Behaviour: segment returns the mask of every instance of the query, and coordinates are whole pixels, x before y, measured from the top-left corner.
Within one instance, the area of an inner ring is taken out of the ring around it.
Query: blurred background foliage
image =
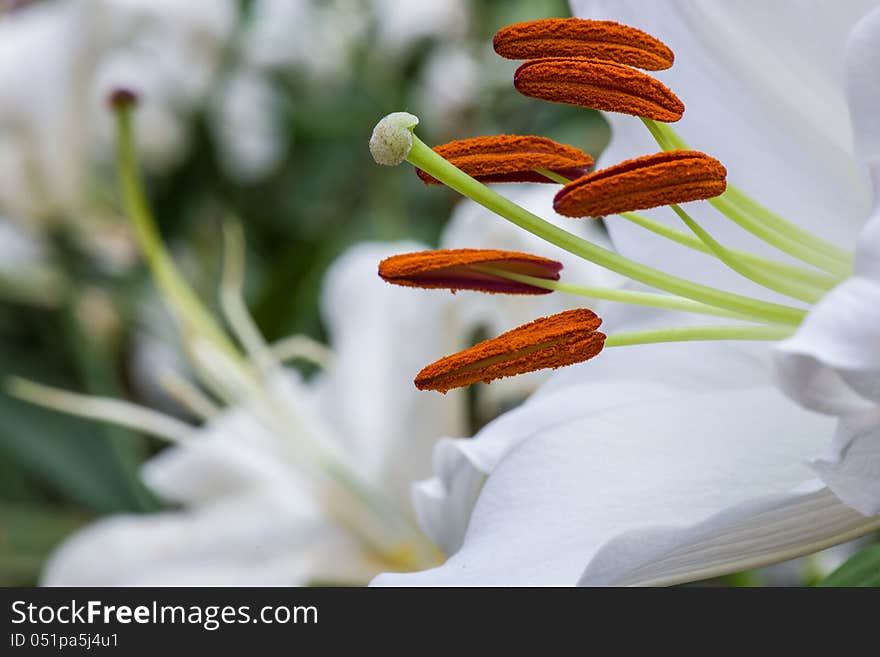
[[[349,245],[362,240],[414,239],[434,244],[457,198],[451,193],[426,194],[415,175],[390,175],[372,162],[366,144],[375,121],[390,111],[406,109],[422,116],[421,135],[428,143],[498,132],[543,134],[597,153],[609,137],[603,120],[579,109],[533,101],[512,92],[511,74],[517,64],[495,56],[490,41],[498,27],[520,20],[569,14],[564,0],[447,0],[428,4],[396,0],[209,0],[189,3],[137,0],[0,2],[0,376],[15,375],[85,393],[125,398],[178,412],[150,376],[163,363],[182,361],[173,349],[173,331],[135,247],[116,192],[106,93],[120,83],[142,95],[136,128],[151,197],[164,237],[205,302],[214,307],[219,276],[221,221],[231,215],[244,224],[248,249],[248,302],[261,330],[270,341],[298,332],[322,339],[318,302],[322,272]],[[129,431],[52,412],[0,393],[0,585],[32,585],[49,550],[74,529],[106,512],[155,510],[159,505],[138,479],[138,466],[159,444]]]

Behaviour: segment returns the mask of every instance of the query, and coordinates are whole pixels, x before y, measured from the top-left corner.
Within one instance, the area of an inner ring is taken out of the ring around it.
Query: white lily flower
[[[24,7],[0,18],[0,210],[11,217],[48,216],[62,208],[76,207],[81,198],[83,173],[80,165],[87,151],[87,133],[78,129],[84,123],[88,99],[88,79],[97,59],[94,37],[94,7],[84,3],[60,4]]]
[[[220,165],[226,174],[235,179],[247,183],[260,181],[277,169],[287,153],[288,145],[280,110],[283,100],[280,92],[268,75],[252,67],[241,66],[227,75],[212,98],[209,108],[210,127],[217,146]]]
[[[0,211],[16,220],[36,221],[80,215],[93,192],[91,176],[110,151],[111,122],[105,106],[108,90],[122,86],[141,92],[143,111],[137,127],[147,162],[154,167],[170,165],[181,153],[187,141],[189,117],[195,106],[203,100],[219,70],[223,53],[235,25],[237,12],[234,0],[208,0],[199,3],[135,0],[70,0],[66,2],[28,4],[3,15],[0,24]]]
[[[878,445],[876,314],[866,300],[876,298],[876,219],[865,228],[857,252],[855,276],[827,295],[808,315],[799,332],[780,347],[786,390],[810,407],[841,417],[833,455],[809,465],[828,448],[835,420],[800,408],[779,390],[768,349],[720,343],[643,345],[603,351],[601,357],[558,374],[522,407],[496,420],[471,440],[444,440],[435,449],[435,477],[415,487],[414,498],[422,528],[451,556],[443,566],[422,573],[379,576],[375,585],[522,584],[653,585],[685,582],[756,567],[811,553],[880,528],[877,503]],[[624,22],[654,34],[672,47],[680,64],[660,76],[688,101],[681,131],[690,142],[721,157],[734,181],[805,227],[850,246],[867,214],[867,198],[848,136],[842,80],[846,71],[856,141],[872,165],[876,188],[880,91],[876,66],[880,43],[880,14],[877,10],[854,29],[844,69],[845,36],[877,3],[789,3],[605,2],[573,1],[575,15]],[[611,218],[608,226],[619,252],[636,260],[733,290],[744,283],[709,262]],[[637,122],[613,118],[614,136],[608,156],[615,162],[653,149]],[[693,214],[723,244],[759,250],[725,223],[693,206]],[[654,326],[654,318],[642,315],[640,324]]]
[[[378,36],[384,47],[391,51],[402,52],[421,39],[432,38],[441,38],[450,39],[465,34],[468,25],[469,9],[465,0],[436,0],[430,3],[413,3],[406,0],[377,0],[375,10],[378,26]]]
[[[255,384],[242,366],[202,337],[192,345],[202,375],[233,405],[219,412],[207,398],[193,408],[211,416],[203,428],[195,428],[145,410],[141,428],[178,442],[145,464],[142,475],[150,488],[180,510],[142,516],[116,516],[96,522],[63,544],[46,565],[42,583],[50,585],[267,585],[303,584],[316,581],[362,583],[384,568],[411,568],[435,558],[435,550],[416,530],[404,508],[397,508],[412,478],[428,474],[430,449],[437,436],[464,430],[464,394],[424,397],[408,382],[424,358],[423,345],[408,338],[416,330],[434,349],[449,350],[448,337],[456,334],[445,305],[432,298],[414,304],[405,291],[385,285],[375,274],[375,262],[398,248],[420,248],[408,243],[385,245],[364,244],[351,249],[328,271],[323,294],[323,310],[334,348],[325,372],[306,384],[294,372],[275,369],[264,352],[269,361],[261,381]],[[250,320],[230,305],[230,319],[247,341]],[[304,354],[302,345],[289,342],[275,346],[278,352]],[[116,419],[131,424],[136,421],[132,409],[125,409]],[[41,400],[62,409],[65,402],[50,394]],[[421,324],[428,317],[431,328],[426,333]],[[111,417],[94,406],[95,416]]]
[[[58,303],[64,292],[64,278],[54,266],[51,259],[52,253],[45,243],[23,227],[12,223],[0,215],[0,298],[10,298],[24,303],[52,305]]]
[[[338,495],[328,498],[289,450],[303,440],[324,444],[388,500],[406,500],[411,482],[430,474],[431,451],[438,437],[465,433],[466,395],[458,390],[444,396],[423,394],[412,386],[412,377],[426,360],[463,347],[476,324],[469,295],[427,294],[414,301],[407,291],[384,283],[376,274],[376,262],[397,251],[425,249],[416,243],[362,244],[343,255],[326,274],[321,305],[332,347],[326,371],[305,384],[292,372],[277,372],[256,390],[240,382],[245,378],[223,354],[201,342],[198,364],[207,380],[219,384],[232,406],[223,412],[179,382],[170,387],[197,412],[209,417],[205,427],[194,429],[150,412],[134,426],[179,442],[144,465],[143,480],[162,498],[181,507],[179,511],[143,516],[119,516],[99,521],[66,542],[47,563],[42,582],[49,585],[248,584],[303,584],[311,582],[366,582],[380,570],[415,568],[436,556],[418,533],[401,540],[394,522],[386,538],[384,554],[359,536],[357,519],[364,511]],[[29,397],[59,409],[135,424],[135,410],[123,407],[117,415],[79,398],[70,402],[37,392]],[[500,304],[493,321],[511,324],[523,309]],[[280,358],[290,347],[300,356],[315,347],[292,341],[274,347]],[[489,233],[515,245],[519,231],[504,226]],[[267,405],[291,414],[288,424],[265,418]],[[449,234],[455,234],[474,212],[465,210],[454,218]],[[505,390],[507,397],[525,394],[521,387]],[[561,295],[556,302],[561,309],[573,303]]]
[[[350,61],[358,43],[362,42],[369,27],[369,12],[367,7],[340,0],[256,0],[251,10],[251,18],[244,35],[245,56],[255,66],[288,73],[305,73],[309,77],[326,84],[335,82],[346,76]]]

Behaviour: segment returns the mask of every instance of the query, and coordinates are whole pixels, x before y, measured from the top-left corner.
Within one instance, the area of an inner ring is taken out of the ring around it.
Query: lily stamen
[[[723,194],[726,186],[726,170],[717,160],[699,152],[673,150],[629,160],[569,182],[555,195],[554,208],[559,214],[576,217],[630,214],[630,219],[653,230],[684,244],[715,256],[731,269],[762,286],[799,300],[814,303],[829,289],[837,284],[837,280],[822,273],[778,263],[743,252],[735,252],[721,245],[691,219],[677,204],[689,201],[708,199]],[[696,242],[678,236],[664,225],[639,216],[632,218],[631,209],[646,209],[669,204],[696,236]],[[762,266],[769,264],[772,271],[764,272]]]
[[[666,86],[651,76],[627,66],[601,60],[575,57],[560,58],[550,57],[527,61],[516,70],[514,78],[514,87],[524,95],[544,100],[633,115],[666,122],[678,121],[683,115],[685,108],[681,100]]]
[[[379,276],[387,282],[402,286],[459,290],[474,290],[491,293],[522,294],[540,295],[552,292],[552,290],[504,277],[503,273],[521,274],[537,280],[557,281],[563,265],[557,261],[524,253],[485,249],[449,249],[403,254],[390,257],[379,263]],[[480,265],[491,267],[486,269]]]
[[[594,162],[591,156],[579,149],[559,143],[545,137],[513,135],[497,135],[458,140],[434,147],[436,153],[476,179],[485,183],[520,182],[558,182],[558,178],[535,170],[546,170],[551,174],[569,179],[582,176],[591,168]],[[442,184],[438,180],[418,168],[415,173],[427,184]]]
[[[851,274],[852,266],[852,254],[773,212],[733,185],[729,185],[724,195],[712,201],[712,205],[720,212],[749,232],[780,250],[800,260],[832,274],[839,280]],[[688,145],[671,126],[659,124],[643,116],[642,121],[662,149],[667,150],[689,149]]]
[[[609,61],[649,70],[660,70],[670,68],[674,61],[674,53],[663,42],[642,30],[612,21],[604,21],[575,18],[553,18],[524,22],[506,26],[496,33],[492,44],[497,54],[509,59],[531,59],[545,57],[568,57],[577,56]]]
[[[609,288],[583,285],[562,281],[547,280],[486,265],[473,267],[496,276],[542,288],[592,299],[659,308],[669,310],[741,319],[747,321],[759,321],[745,315],[712,306],[674,295],[637,291],[619,288]]]
[[[767,341],[783,339],[791,335],[794,331],[793,327],[773,326],[744,326],[731,325],[727,326],[694,326],[621,333],[607,336],[605,347],[630,346],[645,344],[694,341],[733,340],[744,340]]]
[[[513,84],[522,94],[546,100],[639,116],[662,148],[661,152],[633,159],[576,178],[577,171],[539,161],[539,156],[559,155],[565,147],[549,140],[506,136],[459,141],[430,149],[412,133],[419,120],[411,115],[390,115],[378,125],[370,145],[378,141],[400,155],[390,159],[374,151],[374,158],[381,164],[395,164],[405,157],[425,182],[443,183],[531,233],[586,260],[668,294],[575,285],[550,278],[483,260],[420,274],[424,280],[402,278],[404,285],[490,290],[516,283],[534,290],[554,290],[601,299],[764,323],[759,326],[686,327],[616,335],[609,345],[688,340],[775,340],[788,336],[803,319],[807,311],[719,290],[671,275],[630,260],[561,229],[490,190],[481,183],[514,180],[542,182],[549,180],[563,184],[552,205],[558,214],[574,217],[598,217],[615,214],[666,238],[715,257],[732,270],[767,289],[814,304],[846,274],[852,260],[835,247],[787,222],[737,190],[727,190],[727,169],[715,158],[690,148],[666,123],[680,120],[685,105],[661,82],[629,65],[660,69],[671,66],[674,57],[663,43],[635,29],[599,21],[552,19],[512,25],[497,32],[494,48],[505,58],[532,58],[517,69]],[[557,345],[553,340],[535,342],[489,354],[475,347],[432,364],[417,377],[416,386],[442,390],[496,377],[492,373],[497,366],[505,377],[535,353],[543,353]],[[821,271],[768,259],[720,244],[678,205],[705,199],[751,233]],[[693,234],[683,233],[632,211],[669,205]]]
[[[828,273],[763,257],[749,252],[725,246],[725,250],[753,266],[762,268],[779,276],[798,281],[804,285],[823,291],[827,291],[839,284],[839,280]],[[653,233],[692,249],[713,255],[711,249],[703,242],[692,234],[674,229],[664,223],[634,212],[620,212],[618,216]]]
[[[601,319],[588,309],[574,309],[548,317],[538,319],[460,352],[441,359],[424,368],[415,379],[415,386],[422,390],[436,390],[444,393],[451,389],[542,369],[555,368],[588,360],[601,352],[606,336],[596,330],[601,324]]]
[[[711,198],[722,194],[726,188],[726,169],[717,159],[696,151],[666,151],[629,160],[586,175],[570,183],[558,192],[554,200],[554,209],[560,214],[572,217],[594,217],[691,201]]]
[[[691,230],[710,250],[717,258],[731,269],[746,278],[766,288],[808,303],[815,303],[823,296],[823,292],[803,285],[796,281],[787,280],[761,270],[741,261],[737,256],[729,251],[719,243],[688,214],[676,204],[672,204],[671,208]]]
[[[436,154],[415,135],[410,127],[401,129],[407,133],[402,136],[411,146],[405,159],[415,166],[424,170],[448,186],[518,226],[573,254],[631,279],[670,293],[748,316],[761,321],[798,325],[806,314],[804,310],[728,292],[680,278],[631,260],[562,229],[515,204],[469,176]]]

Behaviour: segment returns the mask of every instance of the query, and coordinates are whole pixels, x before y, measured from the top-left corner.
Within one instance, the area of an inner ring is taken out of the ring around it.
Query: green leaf
[[[131,432],[99,422],[78,419],[12,398],[0,388],[0,474],[16,473],[0,486],[1,497],[8,499],[61,499],[95,512],[140,511],[156,508],[139,478],[138,468],[145,455],[145,439]],[[40,334],[28,340],[14,333],[0,345],[0,386],[12,374],[66,389],[115,397],[123,395],[114,381],[114,363],[110,353],[111,347],[97,340],[88,340],[67,313],[49,313],[31,318],[32,332]]]
[[[102,427],[97,423],[75,419],[12,399],[0,392],[0,458],[12,463],[14,467],[41,481],[57,495],[77,504],[102,512],[138,509],[138,501],[132,495],[130,482],[120,468],[113,441],[102,433]]]
[[[47,505],[35,504],[11,504],[0,500],[0,586],[31,585],[35,583],[46,558],[62,539],[81,526],[86,520],[82,515]]]
[[[816,585],[822,587],[869,587],[880,586],[880,545],[874,545],[861,550]]]

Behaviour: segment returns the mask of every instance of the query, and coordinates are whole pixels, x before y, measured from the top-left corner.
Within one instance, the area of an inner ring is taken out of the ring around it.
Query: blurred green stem
[[[162,241],[145,195],[138,168],[132,124],[132,105],[126,105],[115,109],[117,125],[117,139],[116,148],[118,169],[125,207],[134,227],[138,243],[151,269],[165,301],[187,335],[198,333],[207,337],[219,347],[231,355],[237,356],[237,350],[219,328],[178,270]]]

